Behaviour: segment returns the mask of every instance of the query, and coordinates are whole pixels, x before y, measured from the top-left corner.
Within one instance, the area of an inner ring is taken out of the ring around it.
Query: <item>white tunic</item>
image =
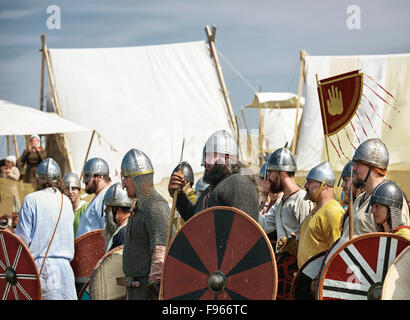
[[[288,238],[292,233],[296,233],[296,239],[299,239],[300,227],[306,217],[314,207],[310,200],[303,200],[306,194],[305,190],[302,189],[290,196],[283,203],[283,197],[282,195],[265,215],[259,215],[259,224],[261,225],[265,232],[270,232],[276,228],[277,234],[277,238],[279,239],[283,237]]]
[[[60,191],[47,188],[46,189],[34,192],[27,195],[24,199],[20,210],[18,223],[16,229],[16,234],[28,247],[34,259],[37,266],[37,271],[39,272],[47,249],[56,225],[60,211],[61,203],[61,199],[63,199],[63,205],[60,219],[40,277],[42,294],[42,298],[46,300],[76,300],[77,296],[75,286],[74,274],[69,262],[74,258],[74,240],[73,227],[74,215],[71,202],[64,194],[62,198]]]
[[[104,196],[109,187],[108,185],[96,196],[93,199],[88,205],[86,209],[80,218],[77,234],[74,236],[77,238],[83,234],[94,230],[101,229],[105,229],[105,206],[103,203]]]

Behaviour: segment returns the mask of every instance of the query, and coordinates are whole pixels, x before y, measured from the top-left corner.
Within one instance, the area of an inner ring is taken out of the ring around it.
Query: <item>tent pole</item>
[[[42,33],[41,38],[43,50],[43,53],[45,57],[48,73],[52,89],[53,96],[57,114],[62,117],[62,115],[58,93],[56,87],[55,81],[48,49],[46,43],[46,35]],[[63,137],[64,147],[66,151],[69,169],[69,171],[73,171],[73,167],[72,156],[69,147],[67,136],[65,133],[62,133]]]
[[[86,154],[85,159],[83,164],[83,168],[88,158],[90,149],[92,144],[93,139],[96,131],[94,130],[93,130],[89,144]],[[83,170],[81,170],[80,178],[80,182],[81,181],[83,173]]]
[[[291,151],[293,155],[295,155],[297,143],[298,131],[298,120],[300,105],[300,100],[302,92],[303,86],[303,80],[305,76],[305,58],[306,52],[303,50],[301,50],[300,53],[301,66],[300,73],[298,89],[298,97],[296,111],[296,116],[295,120],[294,133],[292,145],[292,149]]]
[[[40,111],[43,111],[44,109],[43,101],[44,93],[44,67],[45,53],[44,55],[45,49],[45,34],[43,38],[43,36],[41,37],[42,43],[42,47],[39,51],[41,52],[41,69],[40,96],[39,104],[40,106]]]
[[[6,138],[7,146],[7,154],[9,157],[10,153],[10,138],[7,134]]]
[[[19,156],[18,148],[17,146],[16,135],[11,136],[13,137],[13,141],[15,150],[16,157],[18,160]]]
[[[233,129],[236,136],[237,140],[239,140],[239,134],[231,104],[226,86],[217,54],[215,45],[215,41],[216,27],[212,25],[212,34],[209,28],[210,27],[206,25],[205,30],[210,48],[211,52],[211,55],[214,59],[217,72],[219,78],[227,108],[230,119],[231,126]]]

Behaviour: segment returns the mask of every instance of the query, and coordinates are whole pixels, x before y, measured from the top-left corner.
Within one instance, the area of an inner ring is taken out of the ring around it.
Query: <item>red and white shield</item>
[[[337,299],[344,300],[355,300],[380,299],[383,281],[390,266],[396,258],[410,243],[410,242],[399,236],[393,234],[376,232],[362,235],[354,238],[338,248],[335,252],[329,259],[325,266],[321,276],[318,291],[318,299],[323,300]]]
[[[20,239],[10,232],[4,231],[0,231],[0,296],[2,300],[39,300],[41,297],[41,287],[36,265],[28,249]]]

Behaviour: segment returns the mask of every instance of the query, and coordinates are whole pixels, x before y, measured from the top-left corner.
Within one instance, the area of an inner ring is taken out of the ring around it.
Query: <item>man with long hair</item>
[[[28,247],[33,257],[40,275],[42,298],[46,300],[77,300],[74,275],[70,262],[74,257],[74,239],[73,224],[74,216],[71,202],[62,192],[61,172],[57,163],[50,157],[41,162],[37,168],[36,177],[36,191],[27,195],[24,199],[20,211],[16,230],[16,234]]]

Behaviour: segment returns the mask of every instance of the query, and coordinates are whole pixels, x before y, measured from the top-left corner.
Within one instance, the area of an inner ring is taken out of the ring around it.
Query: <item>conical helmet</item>
[[[191,182],[192,186],[194,183],[194,175],[193,170],[189,163],[185,161],[184,160],[181,164],[182,169],[182,173],[184,176],[186,181]],[[175,168],[172,173],[179,171],[180,167],[179,163]]]
[[[401,211],[403,206],[403,194],[401,190],[393,181],[388,180],[383,182],[376,186],[372,193],[370,200],[370,205],[375,203],[387,206],[389,208],[391,216],[393,230],[404,223],[402,219],[402,215]]]
[[[306,178],[307,179],[316,180],[314,181],[323,182],[332,187],[334,187],[335,181],[335,175],[331,166],[329,162],[327,161],[326,161],[316,166],[310,170]]]
[[[106,205],[117,207],[131,207],[132,205],[132,201],[128,196],[126,189],[123,188],[121,183],[115,183],[109,187],[104,196],[103,202],[105,206]]]
[[[92,179],[94,175],[98,175],[109,176],[109,167],[107,163],[104,159],[98,158],[92,158],[87,161],[84,166],[83,171],[83,182],[86,183]]]
[[[237,142],[235,138],[228,131],[224,130],[219,130],[210,136],[205,144],[203,152],[203,158],[205,154],[212,153],[222,154],[229,157],[228,158],[231,163],[235,163],[238,159],[238,151]]]
[[[357,161],[375,167],[385,170],[387,169],[389,162],[389,154],[387,149],[385,145],[380,138],[373,138],[365,141],[359,145],[355,152],[353,157],[353,161]]]
[[[67,172],[63,177],[63,181],[65,185],[65,188],[66,186],[71,194],[72,190],[73,187],[81,189],[81,184],[79,179],[76,174],[72,172]]]
[[[266,179],[266,174],[267,162],[266,162],[261,166],[258,176],[262,179]]]
[[[46,158],[38,165],[36,173],[36,178],[39,179],[43,179],[47,180],[48,179],[55,180],[59,178],[61,178],[61,171],[59,166],[55,160],[51,158]]]
[[[292,172],[296,172],[297,168],[295,159],[293,155],[288,149],[284,148],[280,148],[273,152],[270,156],[267,162],[267,166],[266,170],[279,171]]]
[[[353,162],[354,161],[349,161],[344,167],[342,171],[339,179],[338,186],[340,185],[341,181],[344,177],[350,177],[352,176]]]
[[[129,176],[133,177],[146,174],[153,173],[154,171],[152,164],[149,158],[144,152],[134,148],[128,151],[125,155],[122,160],[121,167],[121,174],[124,178]]]

